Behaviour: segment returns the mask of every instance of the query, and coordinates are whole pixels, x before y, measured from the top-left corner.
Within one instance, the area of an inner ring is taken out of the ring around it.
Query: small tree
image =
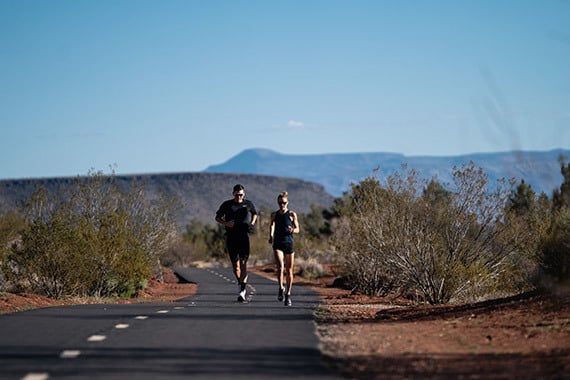
[[[543,271],[550,279],[556,283],[570,285],[570,208],[564,208],[554,212],[552,225],[548,236],[543,243],[542,252],[543,256],[541,262],[541,266]]]
[[[514,213],[519,216],[525,216],[529,214],[534,210],[536,202],[536,194],[530,185],[524,182],[524,178],[517,187],[515,191],[513,191],[509,199],[508,205],[509,211]]]
[[[543,271],[550,279],[557,283],[570,284],[570,164],[566,162],[566,157],[561,156],[559,160],[563,179],[562,183],[559,188],[554,191],[553,196],[553,207],[550,227],[543,241],[541,266]]]
[[[331,210],[322,206],[315,205],[311,205],[311,211],[306,214],[299,214],[299,221],[303,227],[303,232],[306,238],[319,240],[328,238],[332,234],[331,225],[331,220],[337,215]]]
[[[563,177],[563,181],[559,188],[554,191],[553,196],[553,205],[555,209],[559,210],[563,208],[570,208],[570,163],[567,163],[567,157],[561,155],[559,158],[560,167],[560,171]]]

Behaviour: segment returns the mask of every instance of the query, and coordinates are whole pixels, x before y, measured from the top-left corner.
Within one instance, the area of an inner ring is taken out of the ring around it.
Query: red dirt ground
[[[349,379],[373,380],[437,379],[570,379],[570,296],[568,292],[555,296],[536,292],[508,298],[463,305],[418,305],[404,299],[373,297],[353,294],[349,291],[332,287],[334,277],[330,276],[313,281],[301,280],[295,284],[306,284],[319,292],[324,303],[317,312],[317,328],[321,343],[321,348],[330,366],[334,367]],[[265,275],[274,276],[271,266],[257,269]]]
[[[332,287],[333,276],[311,281],[297,278],[296,285],[304,284],[318,291],[323,301],[316,313],[322,350],[330,364],[349,379],[387,379],[392,380],[421,379],[570,379],[570,298],[568,294],[556,296],[538,293],[529,293],[514,297],[472,304],[445,306],[413,305],[407,300],[372,297],[352,294],[346,290]],[[171,301],[194,294],[196,284],[180,283],[172,271],[164,270],[164,283],[153,279],[147,288],[135,298],[118,302],[126,303],[160,301]],[[55,305],[97,302],[102,300],[73,300],[59,301],[31,294],[14,295],[0,292],[0,313]],[[252,272],[269,277],[275,277],[271,266],[252,268]]]

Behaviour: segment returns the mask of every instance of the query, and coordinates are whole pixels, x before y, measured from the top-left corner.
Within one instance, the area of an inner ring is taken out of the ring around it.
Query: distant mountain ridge
[[[279,193],[286,190],[291,194],[291,208],[301,213],[309,213],[313,204],[328,207],[332,205],[334,198],[324,190],[322,185],[305,181],[295,178],[290,178],[250,174],[238,174],[202,173],[193,173],[142,174],[138,175],[117,175],[116,180],[119,185],[127,188],[136,183],[144,184],[145,193],[151,199],[161,194],[179,202],[178,215],[178,225],[182,229],[193,220],[197,220],[215,224],[214,219],[216,210],[223,201],[232,198],[232,189],[235,184],[240,183],[246,187],[247,198],[251,199],[260,212],[264,207],[273,210],[278,208],[276,201]],[[53,178],[0,180],[0,213],[12,209],[16,209],[19,203],[28,199],[38,185],[51,192],[55,192],[72,184],[75,178],[71,177],[56,177]],[[261,223],[268,223],[268,215],[260,214]]]
[[[547,151],[517,151],[493,153],[482,153],[454,156],[407,156],[396,153],[354,153],[299,155],[283,154],[267,149],[247,149],[222,164],[209,166],[204,172],[261,174],[268,175],[281,175],[298,178],[323,185],[327,192],[337,197],[350,188],[350,183],[356,183],[374,173],[378,168],[381,179],[401,169],[402,164],[407,164],[408,168],[414,168],[419,172],[421,177],[429,179],[436,177],[441,183],[449,183],[452,179],[451,175],[454,165],[459,167],[472,161],[486,172],[493,183],[500,178],[515,178],[518,182],[523,178],[537,193],[544,192],[550,196],[555,188],[559,187],[562,181],[559,160],[560,154],[570,158],[570,149],[559,149]]]
[[[127,175],[117,175],[118,181],[126,186],[135,182],[143,182],[150,197],[160,194],[180,200],[179,223],[181,229],[193,219],[213,223],[214,212],[223,200],[231,198],[231,189],[235,183],[242,183],[246,186],[247,192],[258,208],[266,207],[270,209],[276,208],[276,197],[279,192],[286,190],[291,194],[291,208],[306,214],[313,204],[329,207],[334,199],[350,188],[350,183],[359,181],[374,173],[377,168],[382,179],[400,169],[403,163],[417,170],[424,179],[435,177],[442,183],[451,182],[451,173],[453,166],[460,166],[471,161],[483,168],[493,182],[500,177],[523,179],[538,193],[543,192],[550,196],[553,190],[560,187],[562,180],[558,158],[561,154],[570,157],[570,150],[559,149],[545,152],[523,152],[487,153],[448,157],[407,156],[395,153],[364,153],[342,154],[288,155],[265,149],[247,149],[222,164],[210,166],[203,172]],[[73,177],[56,177],[51,178],[0,180],[0,212],[16,208],[17,204],[28,198],[38,184],[50,191],[55,191],[72,183]]]

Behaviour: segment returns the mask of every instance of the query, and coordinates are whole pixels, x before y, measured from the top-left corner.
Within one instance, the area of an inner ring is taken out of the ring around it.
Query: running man
[[[248,279],[247,264],[250,252],[250,248],[249,233],[253,228],[257,220],[257,212],[253,203],[245,198],[245,190],[244,186],[240,184],[236,184],[233,189],[233,196],[234,198],[223,202],[216,213],[215,220],[226,228],[226,245],[234,274],[239,285],[239,289],[238,302],[247,302],[246,297],[246,288]]]

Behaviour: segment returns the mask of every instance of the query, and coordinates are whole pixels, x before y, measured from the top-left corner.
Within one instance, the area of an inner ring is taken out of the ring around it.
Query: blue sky
[[[441,156],[513,150],[548,150],[570,146],[570,0],[363,1],[307,0],[302,1],[80,0],[0,0],[0,178],[13,178],[84,175],[91,169],[107,171],[112,164],[118,174],[199,171],[225,161],[245,149],[260,147],[291,154],[362,152],[395,152],[407,154]]]

